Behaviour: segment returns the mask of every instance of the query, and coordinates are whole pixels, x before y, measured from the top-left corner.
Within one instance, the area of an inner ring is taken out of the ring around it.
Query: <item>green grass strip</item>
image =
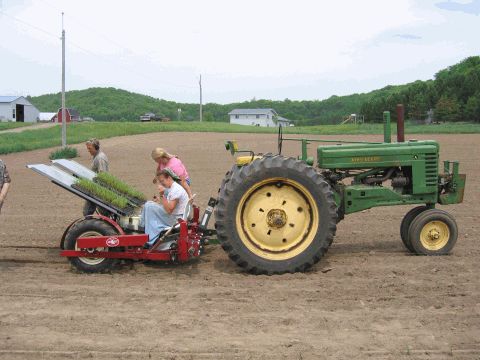
[[[120,196],[114,192],[94,182],[87,179],[77,179],[76,185],[84,191],[101,200],[107,204],[110,204],[117,208],[122,209],[126,209],[129,203],[125,197]]]
[[[146,196],[142,193],[113,175],[105,172],[101,172],[94,178],[99,180],[101,184],[107,186],[113,190],[114,190],[129,197],[143,201],[146,201]]]
[[[101,139],[119,136],[125,136],[157,132],[204,132],[227,133],[255,133],[276,134],[279,130],[275,128],[235,125],[227,123],[207,122],[184,122],[150,123],[128,122],[89,122],[87,123],[72,123],[67,125],[67,141],[69,145],[81,143],[93,137]],[[52,147],[61,145],[61,126],[30,130],[26,129],[19,133],[0,133],[0,154],[4,154]],[[353,124],[335,125],[324,125],[304,127],[289,127],[284,129],[284,134],[331,135],[342,135],[383,134],[383,124],[373,123],[358,125]],[[469,133],[480,133],[480,123],[453,123],[426,125],[418,125],[407,123],[405,129],[407,139],[413,134],[446,134]],[[392,133],[395,134],[395,124],[392,124]]]
[[[74,158],[78,156],[77,149],[72,147],[64,147],[66,148],[61,148],[54,151],[50,153],[49,158],[50,160],[61,159],[69,159]]]
[[[33,125],[34,123],[13,122],[0,122],[0,131],[13,129],[21,127],[24,127]]]

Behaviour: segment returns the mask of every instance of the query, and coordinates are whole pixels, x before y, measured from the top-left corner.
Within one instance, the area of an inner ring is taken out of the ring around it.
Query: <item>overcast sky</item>
[[[429,79],[439,70],[480,52],[480,0],[289,0],[177,0],[173,1],[53,0],[0,0],[0,95],[36,95],[61,91],[61,11],[65,12],[67,79],[67,91],[97,86],[120,88],[161,98],[184,102],[198,102],[198,75],[202,74],[205,102],[225,103],[253,99],[323,99],[331,96],[369,91],[390,84],[400,84],[420,79]]]

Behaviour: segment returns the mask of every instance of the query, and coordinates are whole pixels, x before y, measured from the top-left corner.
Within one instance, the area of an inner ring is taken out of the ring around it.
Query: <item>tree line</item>
[[[480,122],[480,57],[474,56],[466,59],[459,63],[438,72],[433,80],[419,81],[403,85],[389,86],[367,93],[344,96],[333,96],[324,100],[307,100],[301,101],[286,99],[281,101],[254,99],[249,101],[227,104],[208,103],[203,106],[203,121],[229,122],[228,112],[236,108],[273,108],[283,117],[294,121],[296,125],[338,124],[346,117],[353,113],[364,115],[366,122],[381,122],[383,111],[390,110],[395,120],[395,105],[402,102],[405,106],[407,119],[420,121],[425,119],[432,108],[435,121],[471,121]],[[98,121],[137,121],[140,115],[149,112],[175,120],[186,121],[199,120],[198,104],[169,101],[113,88],[90,88],[84,90],[70,91],[66,93],[67,106],[78,110],[83,117],[92,117]],[[50,112],[59,109],[61,102],[60,93],[27,98],[41,111]]]
[[[480,122],[480,57],[476,56],[468,58],[457,64],[442,70],[435,74],[434,80],[418,81],[405,85],[393,87],[387,87],[378,91],[367,101],[361,106],[360,111],[366,118],[373,122],[382,121],[382,111],[389,110],[392,114],[392,118],[396,117],[395,108],[398,103],[404,103],[407,120],[426,120],[429,111],[433,110],[433,121],[444,122],[467,121]]]

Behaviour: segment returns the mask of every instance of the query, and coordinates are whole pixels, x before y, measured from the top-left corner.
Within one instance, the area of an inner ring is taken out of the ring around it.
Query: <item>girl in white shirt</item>
[[[169,169],[163,169],[157,175],[156,180],[160,197],[155,196],[153,201],[146,202],[142,210],[141,219],[141,226],[145,226],[145,233],[149,235],[148,245],[153,245],[158,238],[159,234],[165,229],[174,225],[178,219],[182,217],[189,200],[189,196],[182,186],[175,182]],[[165,190],[168,190],[167,195]]]

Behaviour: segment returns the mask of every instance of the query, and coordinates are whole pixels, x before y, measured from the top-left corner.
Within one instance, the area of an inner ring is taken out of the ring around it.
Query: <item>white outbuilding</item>
[[[55,112],[40,112],[38,117],[38,121],[41,122],[56,122],[57,113]]]
[[[39,110],[33,105],[23,96],[0,96],[0,122],[37,122],[39,115]]]
[[[247,125],[265,127],[288,126],[289,120],[279,116],[275,110],[270,108],[264,109],[235,109],[228,113],[230,120],[231,124]]]

